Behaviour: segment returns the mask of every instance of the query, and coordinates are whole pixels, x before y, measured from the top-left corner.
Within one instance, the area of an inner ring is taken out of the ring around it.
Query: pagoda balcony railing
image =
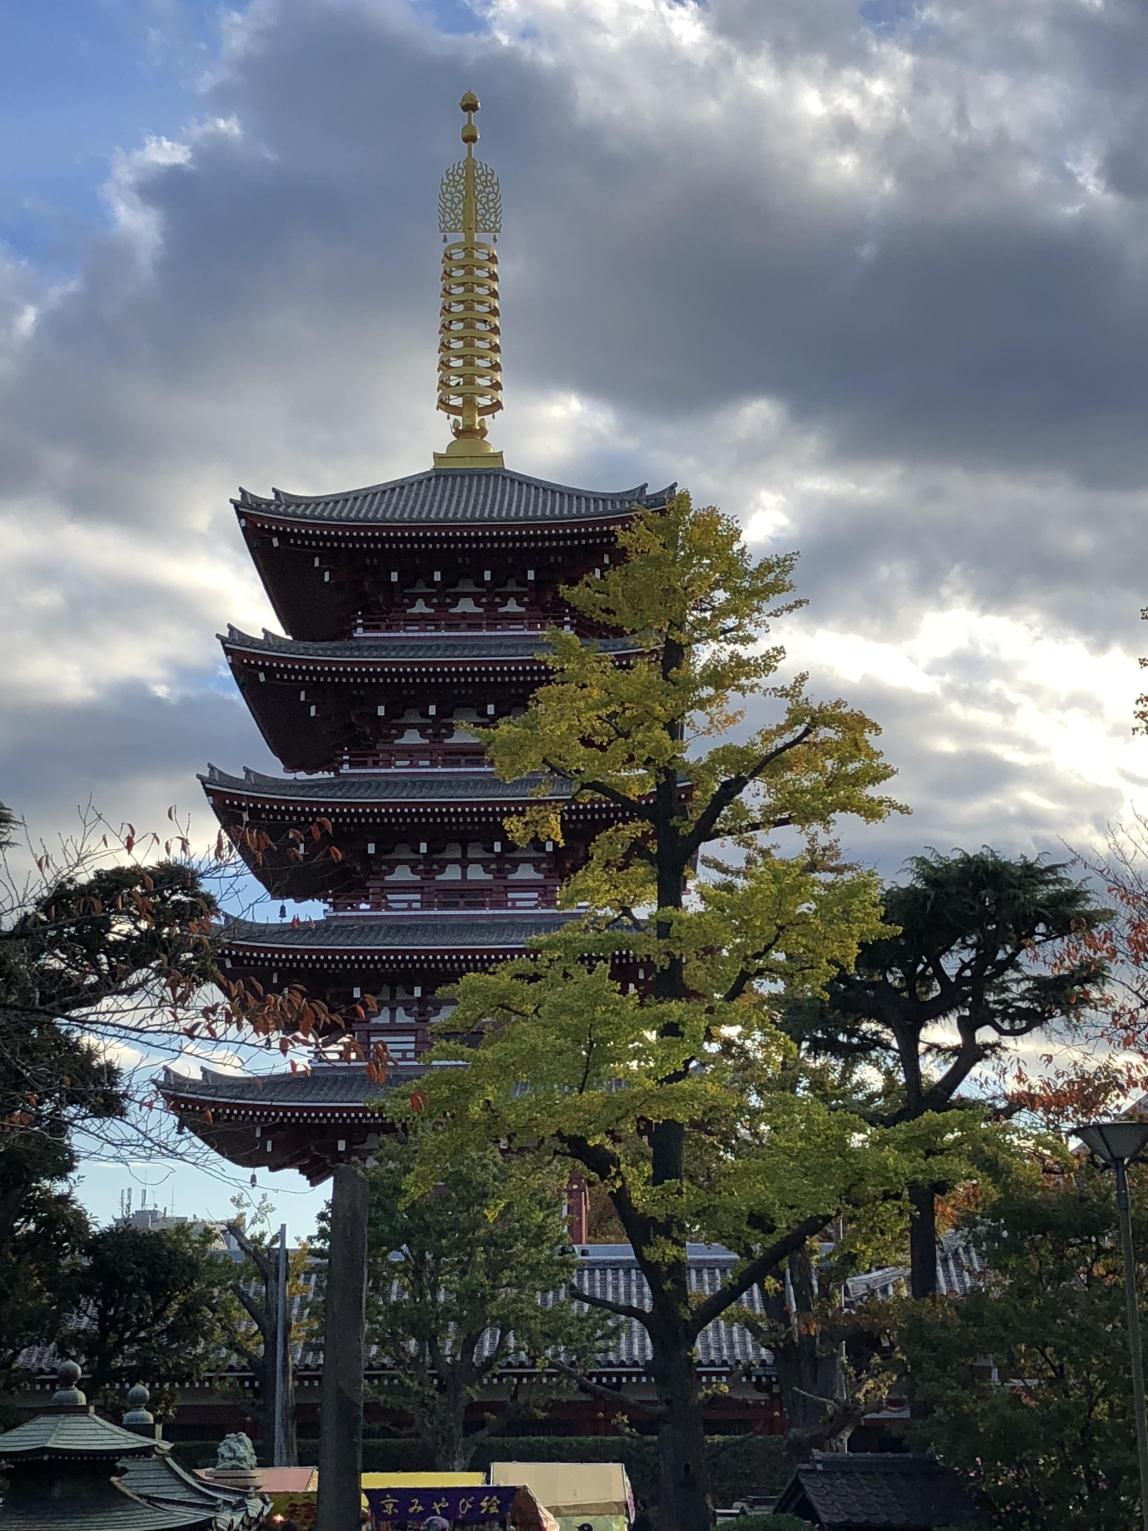
[[[518,910],[556,907],[561,884],[556,880],[547,880],[520,887],[506,886],[471,888],[439,888],[387,893],[373,890],[366,898],[354,895],[332,896],[327,907],[335,914],[415,912]]]
[[[340,758],[340,770],[375,770],[432,768],[466,769],[489,766],[489,761],[483,747],[474,741],[465,744],[431,743],[385,745],[367,750],[345,751]]]
[[[552,626],[569,628],[571,624],[567,616],[494,610],[489,612],[437,612],[417,613],[397,612],[382,616],[356,619],[354,636],[375,636],[381,634],[410,633],[415,634],[489,632],[509,633],[520,632],[541,632]]]

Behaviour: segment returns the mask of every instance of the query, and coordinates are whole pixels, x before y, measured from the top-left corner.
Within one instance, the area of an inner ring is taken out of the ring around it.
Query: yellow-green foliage
[[[880,889],[872,874],[842,861],[833,835],[839,816],[878,821],[899,806],[881,790],[893,772],[876,747],[877,724],[839,699],[814,700],[803,676],[783,677],[784,650],[769,638],[773,622],[793,611],[793,555],[752,558],[733,519],[682,494],[663,511],[642,513],[621,539],[625,560],[565,592],[577,612],[632,638],[645,655],[627,667],[570,633],[552,633],[552,674],[523,715],[487,731],[487,742],[500,777],[552,772],[571,780],[576,798],[604,798],[624,810],[624,820],[597,837],[588,865],[570,881],[566,899],[582,913],[529,957],[462,981],[450,1031],[481,1033],[481,1047],[440,1046],[439,1058],[467,1058],[467,1069],[432,1069],[425,1087],[425,1107],[440,1121],[420,1180],[425,1184],[477,1142],[497,1140],[569,1156],[611,1189],[630,1236],[672,1265],[685,1238],[721,1239],[750,1258],[808,1219],[891,1200],[939,1154],[953,1173],[961,1159],[963,1125],[935,1120],[881,1131],[804,1090],[774,1016],[778,997],[818,993],[838,964],[851,964],[861,943],[881,934]],[[512,824],[516,836],[562,837],[560,811],[540,804]],[[623,962],[652,974],[641,994],[627,988]],[[659,1155],[653,1142],[673,1123],[672,1149]]]

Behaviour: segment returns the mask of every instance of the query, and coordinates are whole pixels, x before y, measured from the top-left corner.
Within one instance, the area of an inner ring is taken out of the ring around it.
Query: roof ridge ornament
[[[493,246],[501,227],[501,194],[498,179],[491,167],[475,158],[473,150],[480,134],[473,118],[481,105],[477,96],[468,90],[458,104],[467,117],[459,135],[466,147],[465,158],[448,168],[441,180],[439,194],[439,226],[444,239],[438,359],[438,410],[452,416],[453,439],[445,452],[433,454],[435,468],[503,468],[503,457],[488,442],[486,418],[502,410],[502,392],[497,254]]]

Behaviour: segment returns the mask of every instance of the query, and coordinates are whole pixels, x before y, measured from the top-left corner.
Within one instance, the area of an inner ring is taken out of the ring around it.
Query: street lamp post
[[[1113,1121],[1080,1125],[1074,1133],[1104,1165],[1113,1169],[1116,1183],[1116,1199],[1123,1257],[1128,1338],[1130,1350],[1139,1468],[1141,1508],[1143,1531],[1148,1531],[1148,1419],[1146,1415],[1143,1358],[1137,1298],[1136,1277],[1127,1173],[1128,1166],[1143,1154],[1148,1145],[1148,1121]]]

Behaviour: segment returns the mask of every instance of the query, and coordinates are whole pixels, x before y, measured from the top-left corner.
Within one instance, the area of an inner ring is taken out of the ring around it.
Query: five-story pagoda
[[[325,917],[230,924],[221,960],[227,978],[272,994],[289,988],[322,1001],[313,1070],[244,1078],[206,1071],[198,1081],[167,1070],[161,1092],[188,1126],[233,1162],[255,1169],[297,1168],[315,1184],[378,1131],[378,1078],[418,1071],[431,1025],[450,1008],[440,991],[466,972],[507,959],[566,916],[557,908],[559,889],[613,809],[603,799],[571,801],[562,781],[498,781],[472,728],[520,710],[545,675],[545,629],[574,628],[627,663],[633,645],[588,628],[563,601],[559,588],[616,557],[616,538],[637,507],[665,503],[642,486],[615,493],[576,489],[511,472],[488,443],[486,419],[502,408],[496,236],[502,204],[495,174],[474,156],[476,96],[463,96],[465,157],[444,175],[438,204],[444,239],[437,407],[452,417],[453,439],[427,472],[349,492],[314,496],[240,493],[234,503],[243,537],[286,637],[229,630],[220,642],[258,728],[288,775],[230,774],[211,766],[200,781],[221,824],[261,884],[275,899],[323,902]],[[514,844],[503,825],[508,817],[542,794],[563,802],[563,843]]]
[[[614,493],[570,488],[509,471],[487,440],[487,419],[502,408],[497,257],[501,204],[497,178],[475,155],[477,97],[463,96],[465,156],[443,176],[439,201],[443,249],[437,407],[452,418],[452,440],[427,472],[349,492],[314,496],[241,493],[234,503],[247,546],[286,636],[228,631],[222,642],[232,673],[284,776],[210,770],[200,779],[224,830],[273,899],[322,902],[326,914],[267,923],[235,920],[228,928],[220,962],[229,980],[256,994],[310,995],[320,1018],[312,1069],[241,1078],[205,1070],[198,1080],[167,1069],[160,1091],[184,1124],[235,1164],[256,1169],[296,1168],[313,1183],[333,1179],[320,1446],[320,1531],[357,1523],[361,1448],[366,1192],[358,1161],[385,1125],[372,1106],[384,1085],[420,1071],[431,1025],[449,1008],[442,991],[466,972],[510,958],[569,914],[558,909],[558,890],[614,808],[601,799],[572,799],[563,781],[499,782],[473,729],[519,710],[546,675],[546,629],[572,629],[626,663],[636,657],[631,642],[588,627],[564,602],[560,588],[617,557],[617,537],[637,509],[666,502],[643,486]],[[562,804],[563,843],[515,844],[504,826],[509,815],[542,795]]]

